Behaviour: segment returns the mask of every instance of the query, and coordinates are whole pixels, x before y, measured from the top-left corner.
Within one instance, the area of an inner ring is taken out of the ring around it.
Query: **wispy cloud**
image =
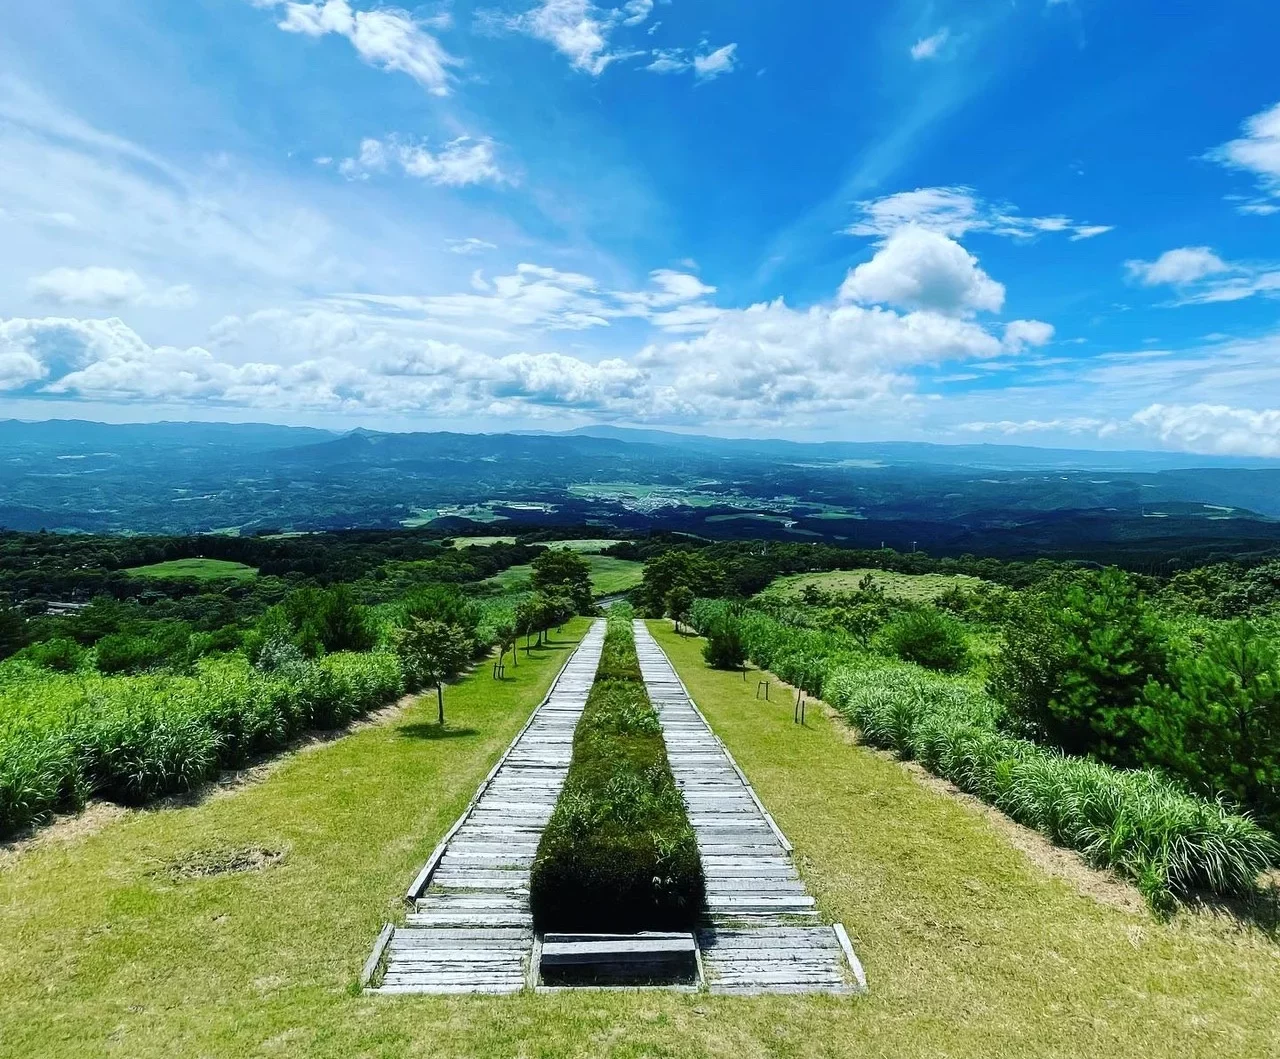
[[[1280,266],[1273,264],[1234,262],[1225,261],[1210,248],[1201,246],[1176,248],[1165,252],[1153,261],[1131,260],[1125,263],[1127,279],[1146,287],[1169,286],[1177,292],[1176,305],[1206,304],[1239,301],[1258,295],[1280,298]]]
[[[496,244],[474,237],[469,237],[462,239],[446,239],[446,248],[453,253],[463,255],[475,255],[490,250],[497,250]]]
[[[443,96],[449,94],[451,78],[449,69],[462,61],[448,53],[433,34],[428,32],[427,23],[416,20],[407,12],[389,8],[380,8],[366,11],[354,10],[346,0],[327,0],[311,3],[288,0],[249,0],[255,6],[280,12],[280,19],[277,24],[281,30],[314,38],[334,34],[347,38],[363,61],[378,68],[406,73],[433,94]]]
[[[337,170],[348,180],[368,180],[372,175],[384,173],[394,167],[407,176],[424,180],[436,185],[454,187],[483,183],[501,184],[512,182],[512,178],[498,166],[492,142],[486,139],[459,138],[447,143],[437,152],[432,152],[426,145],[392,137],[385,140],[367,138],[361,142],[358,156],[343,159]]]
[[[944,27],[927,37],[919,39],[910,49],[910,53],[913,60],[920,61],[938,58],[942,50],[951,38],[950,28]]]
[[[1235,198],[1240,204],[1236,209],[1245,214],[1269,215],[1280,211],[1280,101],[1267,109],[1247,119],[1242,126],[1242,135],[1208,152],[1206,158],[1233,169],[1249,173],[1256,177],[1260,196],[1252,198]]]
[[[848,235],[886,236],[906,225],[916,226],[957,238],[973,232],[984,232],[1020,239],[1030,239],[1042,234],[1068,233],[1072,241],[1094,238],[1113,230],[1113,226],[1082,224],[1062,215],[1034,217],[1022,216],[1013,205],[992,203],[981,198],[973,188],[958,185],[952,186],[919,188],[857,203],[861,217],[845,229]]]

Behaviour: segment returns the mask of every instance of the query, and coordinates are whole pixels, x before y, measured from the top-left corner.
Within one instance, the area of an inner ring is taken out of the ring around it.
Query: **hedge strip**
[[[670,768],[658,719],[648,699],[636,656],[629,608],[613,607],[597,674],[575,734],[572,759],[565,786],[539,845],[531,876],[531,904],[537,930],[626,934],[647,930],[688,930],[694,927],[704,907],[705,885],[696,839]]]

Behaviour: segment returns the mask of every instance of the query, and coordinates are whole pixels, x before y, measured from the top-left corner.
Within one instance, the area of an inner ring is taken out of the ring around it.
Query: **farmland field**
[[[910,601],[922,602],[935,600],[953,588],[973,589],[984,583],[980,578],[962,574],[904,574],[891,571],[866,569],[851,569],[789,576],[777,579],[768,588],[768,593],[784,596],[794,596],[811,586],[827,592],[852,592],[858,589],[860,583],[869,573],[875,585],[889,597]]]
[[[167,561],[126,570],[129,575],[142,578],[169,579],[186,578],[200,580],[219,580],[223,579],[248,580],[256,577],[258,572],[255,568],[241,563],[218,559],[194,558]]]

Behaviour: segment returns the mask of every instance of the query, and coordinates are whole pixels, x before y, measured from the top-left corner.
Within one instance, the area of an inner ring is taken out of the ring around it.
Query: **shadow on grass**
[[[399,726],[396,730],[399,737],[426,740],[439,740],[466,737],[478,734],[478,729],[471,727],[451,727],[447,723],[443,726],[437,723],[415,723]]]

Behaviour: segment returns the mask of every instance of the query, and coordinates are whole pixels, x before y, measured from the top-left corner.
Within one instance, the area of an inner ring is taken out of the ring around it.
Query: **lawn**
[[[674,635],[668,622],[649,623],[695,698],[794,845],[798,862],[824,913],[845,924],[868,974],[871,994],[854,1006],[831,1005],[818,1017],[805,1002],[784,1002],[789,1054],[905,1056],[1270,1056],[1280,1035],[1280,946],[1255,928],[1235,928],[1205,915],[1182,914],[1166,927],[1143,912],[1107,907],[1033,865],[975,807],[929,788],[892,759],[851,744],[849,729],[811,706],[803,729],[792,722],[791,699],[769,704],[755,700],[757,675],[715,672],[702,662],[699,639]],[[825,1045],[803,1040],[807,1031],[824,1036]]]
[[[805,587],[814,586],[828,592],[851,592],[856,590],[864,577],[869,574],[887,596],[914,602],[932,601],[953,588],[973,589],[984,583],[982,579],[968,575],[927,574],[913,575],[873,569],[853,569],[794,575],[777,579],[767,589],[768,593],[789,596],[798,595]]]
[[[485,669],[447,692],[448,736],[440,739],[430,699],[389,721],[281,761],[262,781],[188,807],[146,811],[0,859],[0,1037],[6,1059],[290,1056],[317,1057],[566,1057],[867,1057],[1180,1056],[1219,1059],[1268,1055],[1280,1030],[1280,948],[1250,932],[1236,935],[1186,916],[1169,925],[1102,906],[1031,866],[976,810],[922,787],[896,763],[848,744],[843,729],[813,710],[806,729],[792,725],[789,704],[756,702],[754,681],[705,669],[698,642],[655,624],[655,633],[795,846],[797,858],[825,914],[845,923],[867,968],[872,993],[860,999],[785,997],[753,999],[647,993],[521,995],[513,998],[364,997],[352,988],[381,922],[400,913],[403,890],[543,693],[569,644],[534,654],[498,686]],[[243,861],[262,869],[202,878],[220,850],[254,850]]]
[[[124,572],[131,576],[156,579],[235,580],[250,580],[258,575],[257,569],[237,562],[217,559],[194,558],[169,561],[128,569]]]
[[[640,584],[643,576],[644,563],[595,554],[584,554],[583,558],[587,561],[591,569],[591,583],[595,595],[608,595],[624,592]],[[532,566],[525,564],[511,567],[485,580],[485,584],[496,586],[505,591],[517,590],[527,583],[532,575]]]

